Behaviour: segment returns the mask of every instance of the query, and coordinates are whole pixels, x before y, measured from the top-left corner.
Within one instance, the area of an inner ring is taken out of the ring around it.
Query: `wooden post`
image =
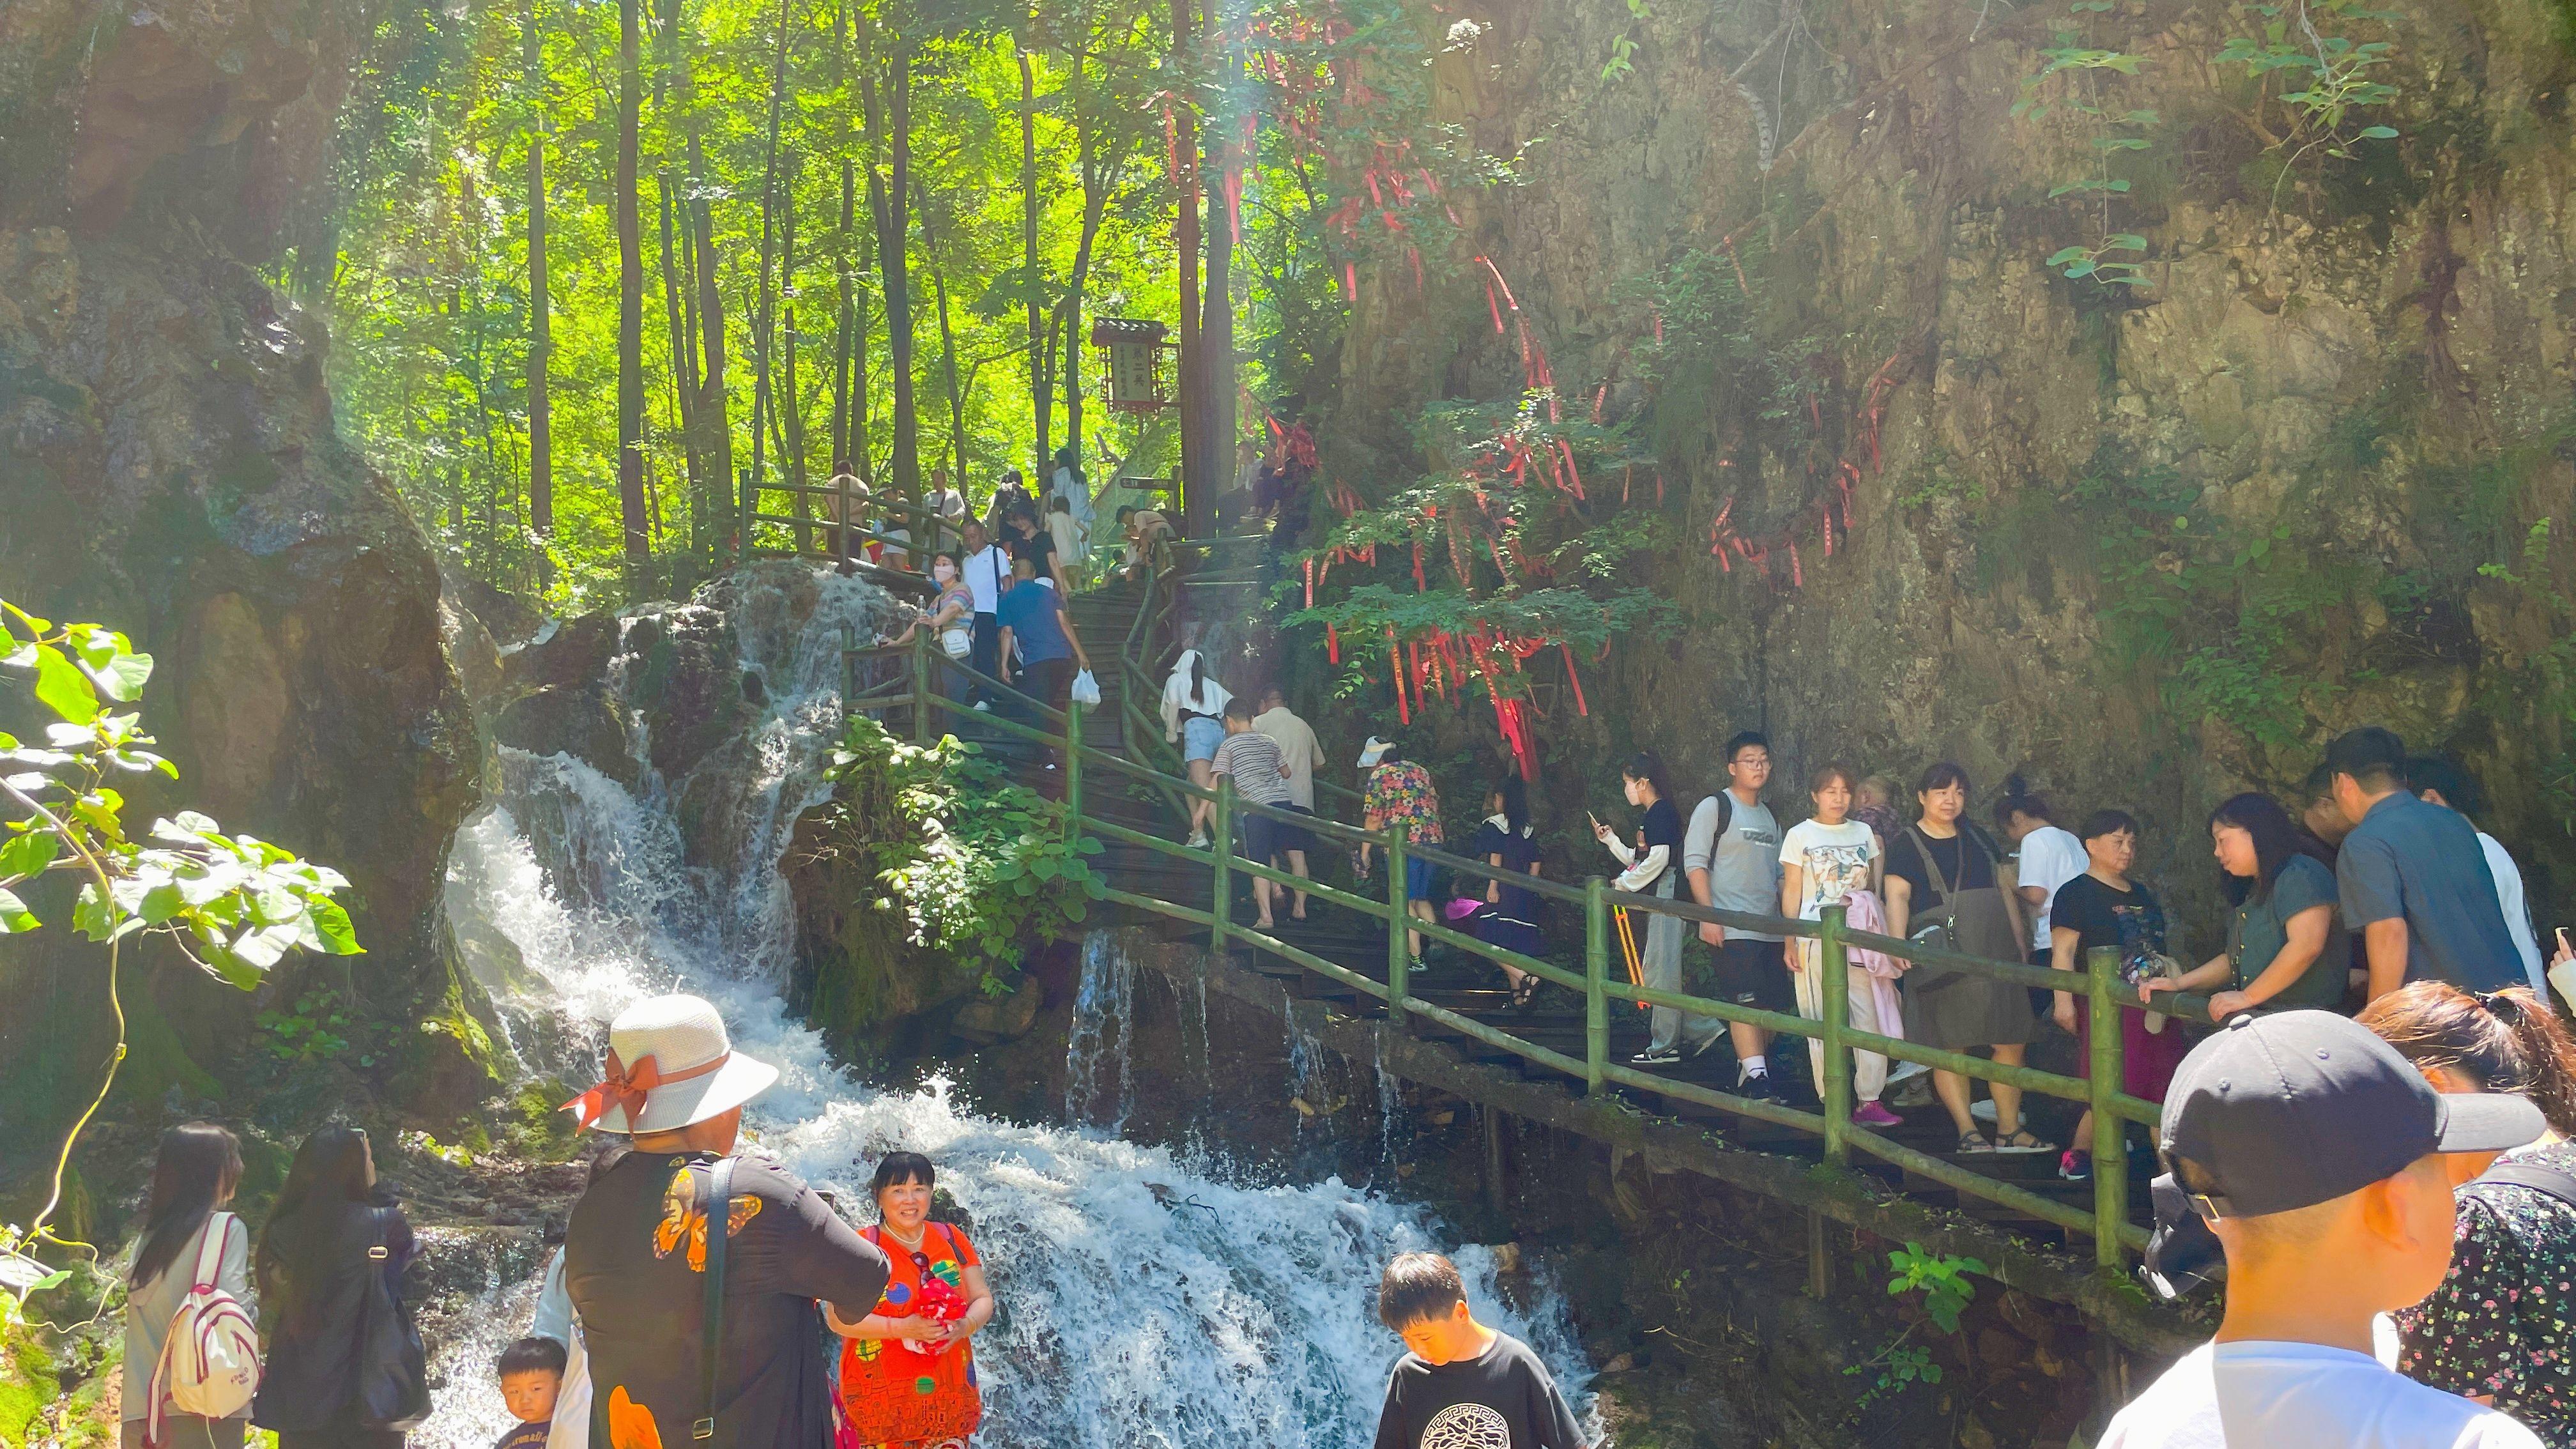
[[[1607,981],[1608,959],[1608,928],[1604,878],[1595,875],[1588,878],[1585,887],[1586,924],[1585,929],[1585,1053],[1587,1094],[1598,1096],[1606,1093],[1605,1069],[1609,1039]]]
[[[1504,1115],[1497,1107],[1488,1104],[1480,1106],[1479,1114],[1482,1120],[1484,1155],[1484,1184],[1488,1207],[1497,1214],[1505,1209],[1506,1190],[1505,1148],[1503,1134]]]
[[[2124,1124],[2111,1108],[2112,1097],[2121,1090],[2123,1077],[2122,1009],[2115,994],[2120,985],[2117,948],[2101,946],[2087,952],[2089,1014],[2088,1031],[2094,1196],[2097,1264],[2117,1270],[2124,1260],[2119,1231],[2126,1225],[2128,1182]]]
[[[1387,844],[1387,897],[1390,907],[1388,939],[1388,1018],[1391,1030],[1402,1034],[1407,1028],[1405,1005],[1409,991],[1410,953],[1408,943],[1409,902],[1406,881],[1406,844],[1399,826],[1389,833]]]
[[[914,632],[912,668],[913,676],[913,744],[925,748],[932,740],[935,708],[931,702],[934,696],[932,668],[929,652],[932,630],[926,627],[917,627]]]
[[[1233,807],[1234,791],[1231,775],[1218,775],[1215,784],[1216,797],[1212,821],[1213,879],[1211,946],[1213,953],[1220,961],[1226,956],[1231,922],[1231,871]]]
[[[1809,1297],[1821,1301],[1830,1295],[1832,1262],[1829,1250],[1829,1233],[1827,1221],[1822,1212],[1812,1209],[1807,1212],[1809,1269],[1807,1289]]]
[[[1821,1085],[1825,1120],[1824,1160],[1836,1166],[1847,1165],[1850,1155],[1848,1137],[1853,1107],[1852,1060],[1842,1038],[1848,1022],[1849,981],[1843,935],[1845,928],[1845,907],[1836,903],[1823,909],[1816,968],[1820,974],[1824,1079]]]
[[[1086,706],[1077,701],[1067,700],[1064,757],[1062,764],[1064,783],[1063,803],[1065,808],[1067,840],[1078,841],[1081,837],[1083,720]]]

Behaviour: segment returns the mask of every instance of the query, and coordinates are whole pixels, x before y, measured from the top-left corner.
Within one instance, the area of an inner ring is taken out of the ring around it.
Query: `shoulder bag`
[[[424,1341],[397,1289],[391,1271],[386,1225],[394,1209],[370,1208],[370,1241],[362,1271],[365,1276],[360,1306],[358,1380],[353,1402],[359,1421],[373,1431],[408,1432],[427,1418],[430,1407]]]
[[[1941,897],[1940,905],[1927,910],[1918,910],[1909,915],[1908,939],[1917,944],[1944,951],[1957,951],[1955,923],[1957,892],[1929,849],[1928,842],[1916,825],[1906,826],[1906,840],[1924,865]],[[1961,835],[1963,864],[1966,837]]]

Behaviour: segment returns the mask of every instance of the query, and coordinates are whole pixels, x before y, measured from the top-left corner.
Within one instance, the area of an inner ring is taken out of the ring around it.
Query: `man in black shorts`
[[[1760,796],[1772,768],[1766,739],[1747,731],[1726,743],[1727,788],[1700,801],[1690,818],[1684,838],[1683,865],[1693,898],[1704,907],[1766,916],[1778,914],[1781,893],[1780,828]],[[1716,947],[1715,997],[1733,1004],[1792,1014],[1798,1010],[1781,955],[1781,937],[1705,923],[1699,927],[1701,941]],[[1746,1022],[1728,1021],[1729,1034],[1740,1063],[1738,1094],[1762,1101],[1779,1096],[1767,1070],[1767,1031]]]

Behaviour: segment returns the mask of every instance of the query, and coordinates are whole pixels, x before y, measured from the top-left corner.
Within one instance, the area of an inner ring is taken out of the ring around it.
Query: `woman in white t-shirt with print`
[[[1841,903],[1853,891],[1878,892],[1885,846],[1870,825],[1849,818],[1854,782],[1847,768],[1827,763],[1810,776],[1815,815],[1786,831],[1781,846],[1783,913],[1804,920],[1819,920],[1824,906]],[[1854,1051],[1855,1122],[1874,1127],[1896,1126],[1901,1119],[1878,1102],[1888,1077],[1888,1058],[1876,1052]],[[1818,941],[1791,936],[1783,946],[1801,1015],[1818,1021],[1824,1016]],[[1849,1024],[1860,1031],[1882,1032],[1868,971],[1854,965],[1849,970]],[[1812,1037],[1807,1044],[1818,1083],[1824,1079],[1822,1042]]]

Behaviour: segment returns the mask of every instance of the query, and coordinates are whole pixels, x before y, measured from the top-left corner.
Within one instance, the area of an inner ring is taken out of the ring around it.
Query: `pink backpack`
[[[189,1291],[173,1315],[159,1361],[155,1364],[150,1384],[146,1443],[163,1443],[165,1410],[211,1419],[231,1418],[250,1407],[261,1380],[258,1333],[248,1309],[217,1284],[223,1249],[237,1218],[229,1213],[213,1213],[202,1236]]]

